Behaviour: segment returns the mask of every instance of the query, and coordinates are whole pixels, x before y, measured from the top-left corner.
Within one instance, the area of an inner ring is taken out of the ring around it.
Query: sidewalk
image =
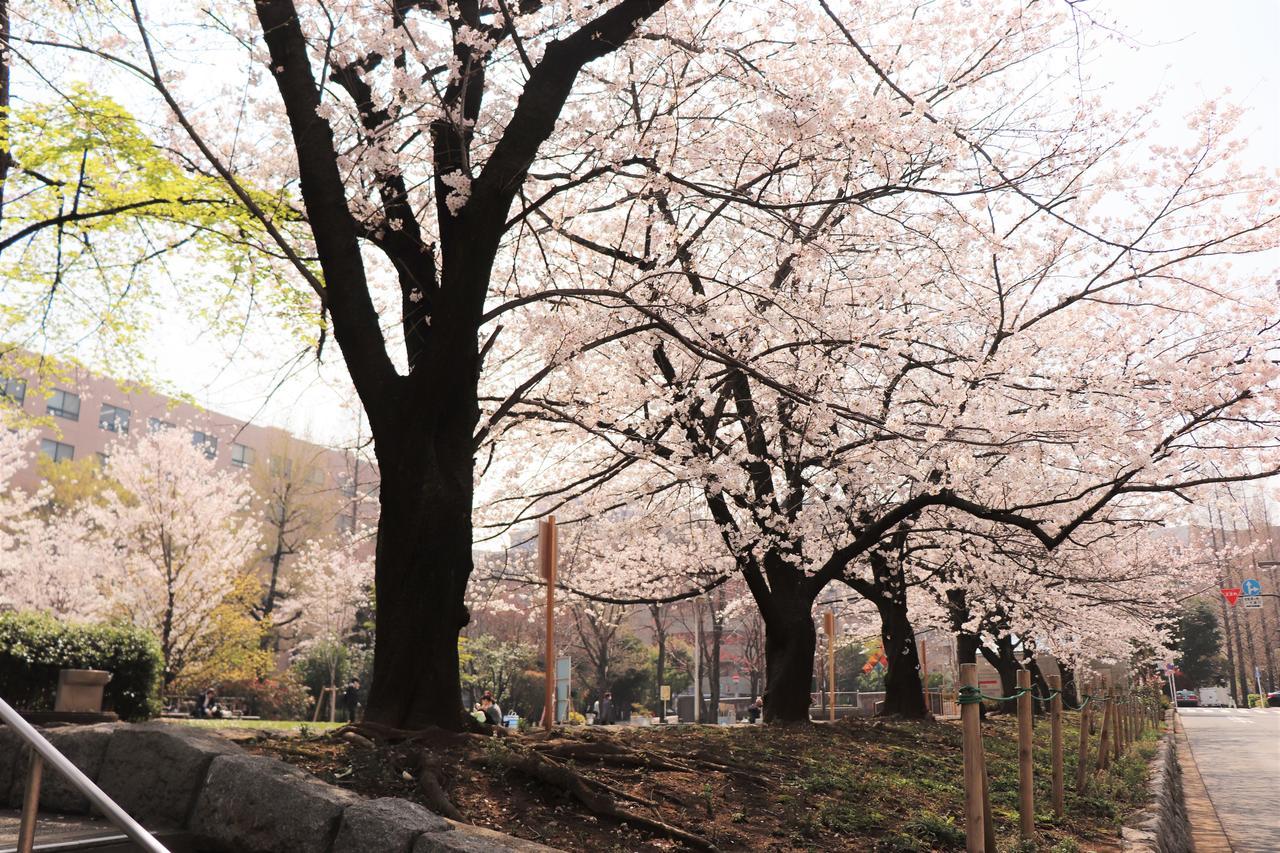
[[[1183,773],[1184,796],[1195,853],[1232,853],[1233,850],[1217,812],[1209,796],[1182,725],[1180,715],[1174,713],[1175,730],[1174,734],[1177,758]]]

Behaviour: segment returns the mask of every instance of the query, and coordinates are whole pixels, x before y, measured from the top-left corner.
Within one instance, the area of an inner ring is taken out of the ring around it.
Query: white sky
[[[1122,108],[1144,103],[1163,88],[1165,95],[1158,117],[1170,134],[1185,132],[1182,117],[1202,101],[1230,90],[1230,99],[1252,111],[1245,124],[1252,128],[1248,158],[1253,166],[1275,169],[1280,163],[1280,68],[1276,60],[1280,36],[1280,0],[1101,0],[1092,8],[1130,37],[1109,39],[1101,58],[1091,67],[1099,80],[1110,81],[1104,94]],[[355,433],[354,416],[338,407],[350,397],[336,344],[327,346],[327,366],[319,369],[312,358],[289,369],[286,364],[296,351],[278,351],[257,338],[232,358],[230,343],[202,335],[184,323],[172,323],[148,342],[157,377],[194,396],[199,404],[240,418],[280,426],[331,444],[349,442]]]

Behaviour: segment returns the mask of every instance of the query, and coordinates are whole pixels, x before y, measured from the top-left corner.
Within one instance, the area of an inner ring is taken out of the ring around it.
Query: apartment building
[[[254,424],[154,392],[136,384],[105,377],[76,366],[58,365],[56,369],[39,375],[20,369],[0,373],[0,395],[34,419],[38,426],[31,463],[14,477],[14,485],[31,491],[42,483],[37,460],[41,455],[57,461],[95,457],[104,462],[114,442],[142,432],[160,429],[181,429],[189,433],[192,442],[221,468],[248,471],[264,465],[273,477],[295,477],[315,493],[332,493],[334,510],[333,524],[337,530],[352,530],[360,520],[370,524],[376,512],[377,473],[375,467],[351,449],[332,449],[299,438],[282,429]]]

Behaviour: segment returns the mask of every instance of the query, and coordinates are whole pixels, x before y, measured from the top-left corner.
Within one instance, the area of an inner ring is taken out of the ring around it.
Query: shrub
[[[159,685],[163,664],[159,643],[148,631],[126,624],[82,624],[62,622],[45,613],[0,613],[0,696],[13,705],[31,710],[52,710],[55,700],[59,669],[94,669],[109,671],[113,675],[104,692],[104,709],[113,711],[124,719],[136,720],[154,716],[159,710]]]
[[[224,682],[217,687],[220,697],[239,697],[245,699],[245,713],[265,719],[282,720],[297,720],[305,717],[311,704],[311,698],[307,689],[292,671],[287,671],[277,676],[264,678]]]

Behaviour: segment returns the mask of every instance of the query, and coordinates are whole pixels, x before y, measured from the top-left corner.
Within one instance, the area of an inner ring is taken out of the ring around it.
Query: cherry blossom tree
[[[253,72],[213,99],[182,78],[158,34],[196,30],[179,12],[132,4],[128,21],[108,12],[78,30],[104,36],[89,52],[148,81],[177,125],[169,142],[201,172],[217,175],[261,229],[275,262],[293,275],[292,302],[334,335],[369,418],[383,475],[377,573],[379,634],[369,718],[396,726],[459,725],[457,644],[471,571],[475,477],[537,418],[592,441],[586,466],[546,490],[579,492],[636,465],[695,494],[762,613],[768,662],[768,720],[807,715],[816,597],[914,516],[934,506],[1021,529],[1052,550],[1122,499],[1273,472],[1274,306],[1244,273],[1223,286],[1221,260],[1275,246],[1276,188],[1235,166],[1234,111],[1215,105],[1192,117],[1195,144],[1169,147],[1147,137],[1145,116],[1114,115],[1092,94],[1078,61],[1090,35],[1071,5],[993,3],[976,25],[969,3],[668,4],[658,0],[590,4],[394,2],[386,6],[266,0],[209,7],[207,37],[245,52]],[[266,209],[252,188],[263,186],[284,209]],[[241,116],[252,120],[254,143],[240,138]]]
[[[249,513],[251,489],[239,473],[222,470],[197,447],[186,433],[175,429],[157,431],[112,445],[103,473],[120,487],[102,492],[99,500],[84,502],[74,509],[73,522],[97,543],[99,561],[84,567],[106,565],[109,575],[109,595],[112,607],[126,614],[135,624],[153,630],[161,642],[166,684],[178,679],[199,649],[217,645],[210,633],[219,630],[214,615],[258,550],[257,525]]]

